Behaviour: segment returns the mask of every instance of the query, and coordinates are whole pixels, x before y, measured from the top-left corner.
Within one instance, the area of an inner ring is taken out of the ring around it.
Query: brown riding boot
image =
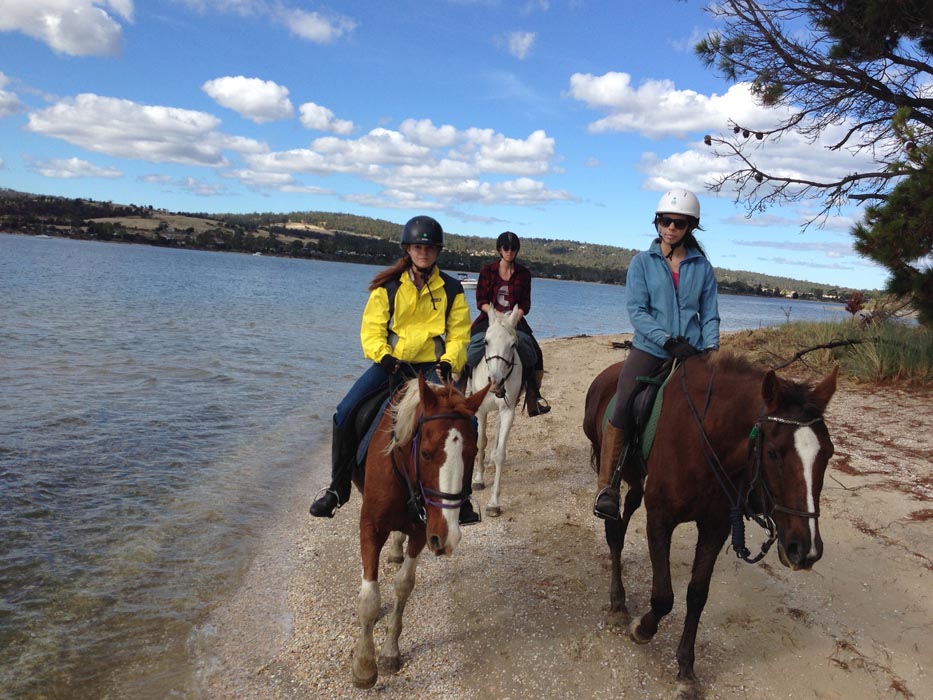
[[[621,498],[619,490],[613,483],[613,476],[622,454],[625,443],[624,434],[622,430],[607,422],[602,438],[599,463],[598,491],[594,505],[593,514],[602,519],[616,520],[620,519],[620,508]]]

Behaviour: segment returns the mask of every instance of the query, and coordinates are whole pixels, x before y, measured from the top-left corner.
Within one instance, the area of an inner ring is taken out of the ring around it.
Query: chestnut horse
[[[373,631],[381,606],[378,578],[380,553],[390,534],[401,532],[409,537],[404,559],[394,581],[396,603],[389,618],[387,634],[380,652],[378,667],[393,673],[401,667],[398,641],[402,627],[402,616],[414,584],[418,556],[426,544],[435,555],[450,555],[461,538],[458,522],[459,509],[464,500],[463,481],[477,453],[474,416],[488,389],[466,399],[450,385],[431,386],[420,375],[404,384],[380,420],[368,450],[364,468],[355,470],[354,481],[362,493],[360,520],[360,548],[363,576],[358,603],[360,634],[355,645],[352,672],[353,683],[360,688],[373,687],[378,674],[374,653]]]
[[[621,574],[621,555],[629,520],[644,498],[648,544],[653,575],[650,609],[629,627],[632,640],[646,644],[656,634],[660,620],[673,609],[674,600],[670,570],[670,552],[673,530],[681,523],[696,522],[698,535],[690,581],[687,588],[685,621],[677,652],[681,698],[693,698],[700,694],[694,670],[695,641],[700,617],[706,602],[716,557],[732,531],[732,544],[741,558],[753,563],[762,557],[776,537],[781,561],[794,570],[809,570],[822,555],[823,545],[819,530],[819,501],[825,470],[834,448],[822,415],[836,388],[837,368],[814,387],[777,377],[774,372],[754,369],[748,362],[727,352],[711,356],[693,356],[678,366],[665,387],[653,445],[647,459],[647,479],[637,459],[627,459],[621,475],[627,487],[621,520],[605,521],[605,533],[611,556],[610,623],[625,624],[630,621]],[[588,388],[583,427],[593,449],[592,463],[597,469],[606,410],[616,390],[621,361],[601,372]],[[758,556],[752,559],[744,545],[744,519],[752,518],[772,535]]]

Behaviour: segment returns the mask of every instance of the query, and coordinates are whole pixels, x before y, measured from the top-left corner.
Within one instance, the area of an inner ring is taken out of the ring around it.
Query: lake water
[[[192,638],[208,610],[235,588],[281,498],[309,467],[308,456],[328,440],[333,407],[366,365],[359,346],[359,321],[368,283],[378,267],[21,236],[0,234],[0,657],[0,698],[160,698],[188,696],[193,679]],[[539,338],[629,332],[623,287],[536,279],[530,320]],[[832,320],[848,316],[840,305],[722,295],[720,305],[724,331],[780,324],[788,320]],[[329,463],[313,467],[329,475]]]

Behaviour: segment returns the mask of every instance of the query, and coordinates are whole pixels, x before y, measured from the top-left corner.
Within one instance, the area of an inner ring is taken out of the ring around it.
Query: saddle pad
[[[372,419],[367,430],[360,440],[356,454],[357,464],[362,465],[365,461],[367,451],[382,416],[388,406],[391,399],[391,393],[385,397],[385,399],[381,402],[379,410],[375,414]]]
[[[673,374],[672,370],[658,387],[657,394],[651,406],[651,410],[645,422],[638,441],[641,447],[642,457],[646,461],[650,453],[655,436],[663,401],[663,390]],[[614,412],[617,401],[617,396],[613,395],[602,418],[601,425],[603,434],[610,418]],[[649,382],[651,379],[639,377],[639,381]]]

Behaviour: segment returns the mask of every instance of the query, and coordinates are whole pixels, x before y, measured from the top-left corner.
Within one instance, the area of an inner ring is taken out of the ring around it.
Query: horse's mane
[[[388,410],[390,414],[392,425],[392,438],[386,448],[387,453],[396,447],[410,441],[414,433],[418,407],[420,403],[420,397],[417,378],[408,380],[400,390],[401,397],[390,403]]]
[[[798,406],[805,412],[818,414],[822,412],[811,401],[812,387],[807,383],[781,377],[777,377],[777,388],[781,405],[789,406]],[[763,378],[768,370],[755,364],[745,356],[729,351],[718,351],[709,360],[720,372],[731,373],[758,378]]]
[[[419,418],[420,396],[418,385],[418,379],[414,378],[407,381],[399,391],[400,397],[396,400],[392,401],[388,409],[392,424],[392,436],[385,450],[387,454],[397,446],[405,445],[413,438]],[[438,385],[427,383],[427,389],[433,392],[448,403],[447,412],[470,416],[469,412],[466,408],[462,395],[449,385]],[[460,397],[458,402],[454,397]]]

